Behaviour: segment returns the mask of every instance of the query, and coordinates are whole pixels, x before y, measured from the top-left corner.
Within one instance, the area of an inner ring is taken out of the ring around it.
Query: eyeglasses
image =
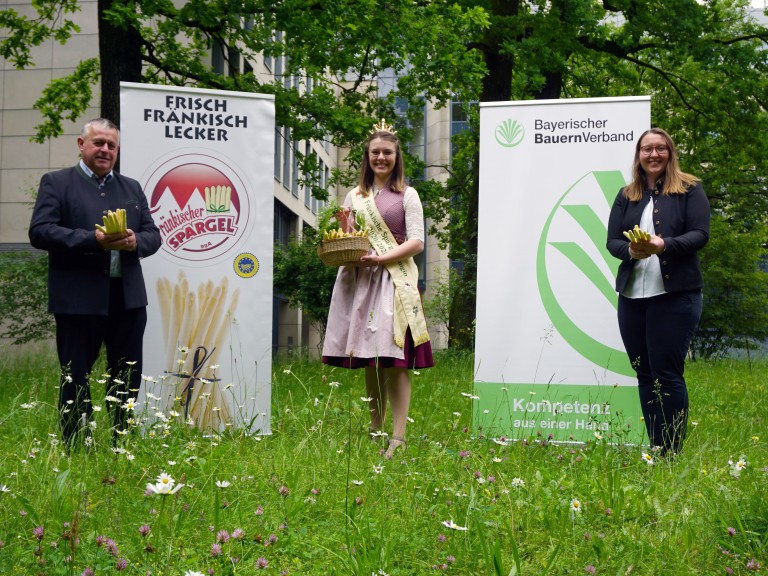
[[[386,149],[382,149],[384,150],[373,150],[369,151],[369,155],[371,158],[375,158],[379,156],[379,155],[383,155],[385,157],[389,157],[395,154],[395,150]]]
[[[669,152],[669,147],[665,145],[660,145],[656,146],[642,146],[639,148],[640,152],[644,155],[649,155],[655,150],[658,155],[663,155]]]

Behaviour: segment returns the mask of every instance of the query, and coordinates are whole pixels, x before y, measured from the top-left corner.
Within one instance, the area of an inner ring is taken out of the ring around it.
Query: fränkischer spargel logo
[[[246,229],[250,213],[249,196],[237,173],[218,158],[205,155],[193,154],[173,158],[160,165],[151,175],[146,187],[150,197],[150,208],[163,240],[163,251],[186,262],[207,262],[216,259],[237,246]]]

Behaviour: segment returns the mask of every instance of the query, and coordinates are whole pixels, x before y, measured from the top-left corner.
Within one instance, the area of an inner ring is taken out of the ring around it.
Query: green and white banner
[[[617,296],[613,284],[619,262],[605,250],[608,215],[614,198],[631,174],[635,141],[650,125],[650,97],[507,102],[480,104],[480,174],[474,424],[477,433],[513,439],[540,436],[560,441],[584,441],[600,437],[612,442],[639,442],[643,431],[635,376],[622,344],[616,318]]]

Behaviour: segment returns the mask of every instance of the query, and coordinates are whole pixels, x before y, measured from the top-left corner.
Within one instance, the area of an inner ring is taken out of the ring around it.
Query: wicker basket
[[[362,256],[368,253],[370,246],[369,239],[365,236],[351,236],[327,240],[323,240],[317,249],[317,253],[323,263],[329,266],[341,266],[359,261]]]

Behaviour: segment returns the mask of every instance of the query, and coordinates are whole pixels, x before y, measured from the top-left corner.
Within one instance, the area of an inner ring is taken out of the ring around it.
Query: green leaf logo
[[[522,125],[515,120],[507,119],[499,124],[496,128],[495,133],[495,139],[500,145],[509,148],[514,147],[521,143],[525,135],[525,131]]]
[[[617,330],[606,318],[609,314],[614,321],[618,298],[612,284],[619,263],[606,249],[607,217],[601,218],[597,213],[606,213],[620,187],[626,185],[621,171],[596,171],[587,174],[575,182],[560,198],[547,219],[538,243],[536,271],[540,295],[545,309],[554,326],[571,347],[588,360],[601,367],[625,376],[634,377],[634,372],[624,351],[611,346],[611,338],[605,334],[606,326]],[[573,289],[579,284],[578,292]]]

